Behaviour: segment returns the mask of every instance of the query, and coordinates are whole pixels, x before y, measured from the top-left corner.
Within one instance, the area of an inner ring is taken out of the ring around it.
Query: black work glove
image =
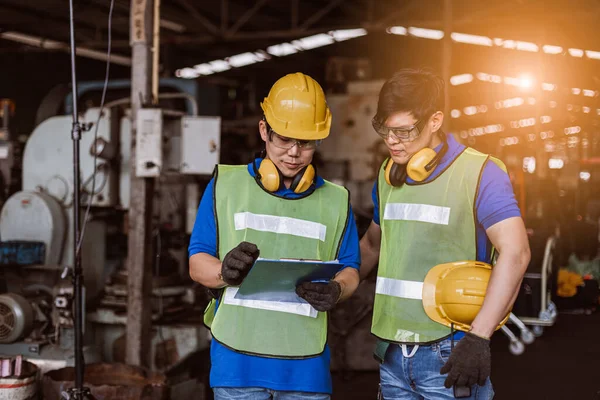
[[[304,282],[296,287],[296,291],[297,295],[304,299],[318,311],[322,312],[331,310],[337,303],[341,295],[341,285],[336,281],[332,280],[327,283]]]
[[[470,333],[466,333],[465,337],[459,341],[452,351],[448,360],[444,366],[440,369],[440,374],[448,374],[444,384],[446,388],[450,388],[455,385],[458,386],[471,386],[477,383],[481,386],[485,385],[486,379],[490,376],[491,368],[491,361],[490,342],[489,340]]]
[[[227,253],[222,262],[221,273],[223,281],[229,285],[236,286],[242,283],[243,280],[258,257],[260,252],[255,244],[244,241]]]

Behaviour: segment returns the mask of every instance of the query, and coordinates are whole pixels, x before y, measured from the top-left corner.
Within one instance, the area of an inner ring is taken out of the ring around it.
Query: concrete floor
[[[542,335],[519,356],[511,355],[508,350],[508,341],[505,335],[499,332],[492,338],[492,380],[497,400],[600,400],[600,394],[600,311],[590,315],[582,315],[560,314],[555,325],[546,329]],[[334,391],[333,400],[364,400],[376,398],[378,373],[367,373],[334,374]]]

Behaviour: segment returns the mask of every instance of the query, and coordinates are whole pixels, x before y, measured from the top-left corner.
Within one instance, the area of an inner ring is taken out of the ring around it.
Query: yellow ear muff
[[[291,190],[298,194],[307,191],[311,186],[314,180],[316,172],[314,167],[310,164],[300,172],[294,178],[290,187]]]
[[[282,178],[280,172],[272,161],[268,159],[263,159],[258,170],[260,177],[261,183],[266,190],[270,192],[275,192],[279,189],[282,182]]]
[[[391,177],[390,176],[392,167],[394,164],[394,163],[390,158],[385,168],[385,173],[384,173],[387,184],[391,186],[394,186],[391,181]]]
[[[423,182],[433,172],[434,168],[432,168],[428,171],[425,167],[436,157],[437,153],[433,149],[429,148],[424,148],[412,156],[407,164],[406,171],[409,177],[413,180],[417,182]]]

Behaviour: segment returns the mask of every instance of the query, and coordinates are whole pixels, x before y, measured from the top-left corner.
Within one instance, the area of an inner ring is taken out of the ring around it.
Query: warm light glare
[[[474,35],[455,32],[451,34],[451,38],[456,42],[486,46],[492,46],[493,44],[492,39],[488,37],[484,36]]]
[[[564,166],[564,162],[562,159],[556,158],[550,158],[548,164],[549,168],[552,169],[562,169]]]
[[[471,74],[463,74],[459,75],[455,75],[450,78],[450,83],[455,86],[472,82],[473,80],[473,75]]]
[[[591,177],[591,173],[587,171],[581,171],[579,175],[580,179],[585,182],[589,181]]]
[[[544,45],[543,47],[543,51],[548,54],[560,54],[563,52],[563,48],[559,46],[548,45]]]
[[[406,28],[402,26],[394,26],[386,29],[387,32],[391,34],[398,35],[404,35],[404,37],[408,33]]]
[[[413,36],[422,38],[438,40],[442,39],[444,36],[444,32],[440,30],[435,30],[423,28],[413,27],[408,27],[408,33]]]
[[[535,157],[524,157],[523,160],[523,170],[528,173],[532,174],[535,172],[536,166],[536,161]]]

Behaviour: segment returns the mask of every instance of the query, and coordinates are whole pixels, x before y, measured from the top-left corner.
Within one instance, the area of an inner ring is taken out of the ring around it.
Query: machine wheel
[[[542,326],[536,325],[532,327],[532,331],[533,333],[536,337],[540,337],[543,333],[544,331],[544,327]]]
[[[526,330],[521,331],[521,340],[524,344],[528,345],[533,343],[535,339],[535,336],[530,330],[526,329]]]
[[[525,349],[525,345],[520,341],[512,341],[509,346],[509,350],[511,354],[516,355],[520,355],[524,353]]]

